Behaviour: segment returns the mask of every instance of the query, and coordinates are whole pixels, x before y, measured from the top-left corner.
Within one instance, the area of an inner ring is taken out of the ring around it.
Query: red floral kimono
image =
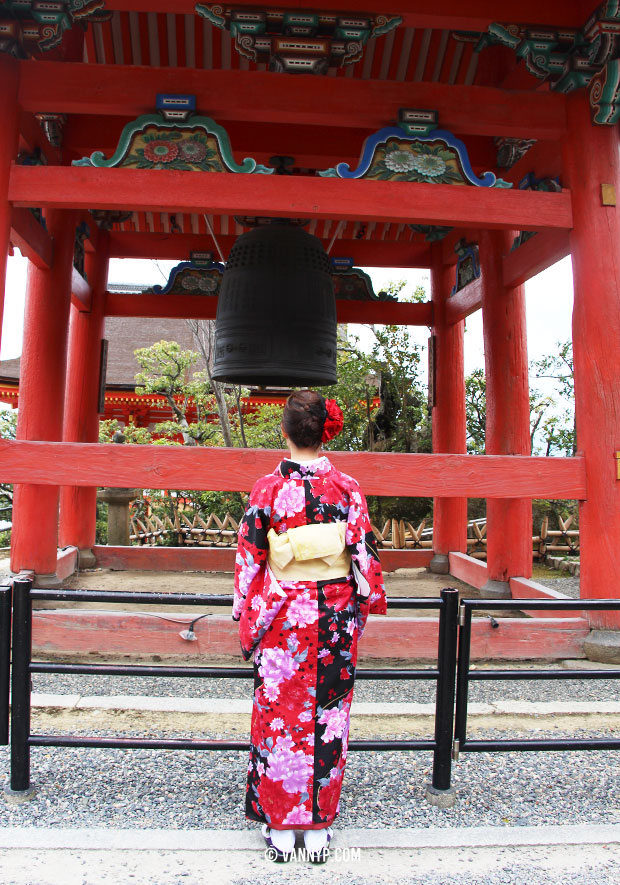
[[[243,656],[247,660],[254,654],[254,695],[251,731],[251,747],[246,794],[246,817],[278,829],[316,829],[330,826],[337,814],[345,764],[358,643],[369,613],[386,614],[386,603],[381,568],[363,494],[355,480],[335,469],[325,456],[303,465],[284,459],[274,473],[256,482],[240,529],[236,564],[233,618],[240,621],[240,638]],[[279,534],[302,525],[346,521],[345,541],[358,575],[357,583],[352,574],[330,581],[277,581],[267,566],[269,529]]]

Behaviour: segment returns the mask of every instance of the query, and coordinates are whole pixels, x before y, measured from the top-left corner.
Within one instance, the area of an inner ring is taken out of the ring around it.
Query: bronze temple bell
[[[335,296],[328,257],[319,239],[287,221],[275,220],[241,235],[232,247],[223,277],[217,306],[213,376],[218,381],[261,386],[295,386],[328,385],[336,382],[337,326]]]

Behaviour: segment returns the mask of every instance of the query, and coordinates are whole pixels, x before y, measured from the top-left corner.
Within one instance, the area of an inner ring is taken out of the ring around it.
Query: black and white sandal
[[[272,840],[271,835],[271,830],[267,824],[263,824],[261,831],[267,847],[265,854],[271,860],[276,863],[283,863],[291,861],[294,851],[294,844],[291,852],[286,852],[276,846]]]
[[[314,864],[323,864],[328,860],[330,852],[330,844],[333,834],[332,828],[328,827],[326,830],[326,841],[322,848],[311,852],[306,846],[307,856],[310,862]]]

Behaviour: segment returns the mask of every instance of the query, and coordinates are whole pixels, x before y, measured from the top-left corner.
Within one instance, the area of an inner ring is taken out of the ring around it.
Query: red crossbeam
[[[106,316],[141,317],[161,317],[183,319],[187,318],[208,320],[216,317],[218,297],[206,297],[182,295],[131,295],[107,292],[105,310]],[[367,302],[339,300],[337,304],[337,318],[339,323],[360,323],[425,326],[432,325],[432,303]]]
[[[322,178],[211,173],[199,175],[181,171],[137,170],[124,168],[44,167],[17,166],[12,169],[8,197],[15,205],[113,209],[139,211],[206,212],[219,215],[255,214],[282,217],[298,217],[403,223],[412,222],[444,225],[518,229],[572,228],[571,192],[554,193],[432,184]]]
[[[0,440],[0,478],[3,482],[54,485],[203,489],[229,491],[250,489],[259,477],[271,471],[282,456],[282,452],[267,450],[185,447],[136,446]],[[329,457],[338,468],[357,477],[367,494],[402,496],[458,496],[495,498],[518,497],[557,499],[584,499],[586,494],[585,463],[583,458],[554,458],[519,456],[489,456],[437,454],[355,453],[330,452]]]
[[[441,126],[462,134],[492,136],[497,135],[557,140],[566,132],[565,96],[558,93],[524,91],[508,92],[497,88],[428,82],[410,83],[392,81],[321,77],[238,70],[203,70],[138,66],[75,64],[70,65],[44,61],[25,61],[20,63],[20,104],[33,113],[45,112],[132,117],[153,111],[155,92],[196,94],[198,108],[221,123],[236,120],[246,123],[267,123],[360,130],[360,149],[364,134],[390,124],[396,118],[400,107],[432,108],[438,111]]]

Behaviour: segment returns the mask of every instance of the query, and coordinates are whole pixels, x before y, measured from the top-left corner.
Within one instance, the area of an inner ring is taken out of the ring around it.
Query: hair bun
[[[329,441],[341,432],[344,423],[342,410],[335,400],[331,399],[325,399],[326,417],[321,440],[323,442]]]

